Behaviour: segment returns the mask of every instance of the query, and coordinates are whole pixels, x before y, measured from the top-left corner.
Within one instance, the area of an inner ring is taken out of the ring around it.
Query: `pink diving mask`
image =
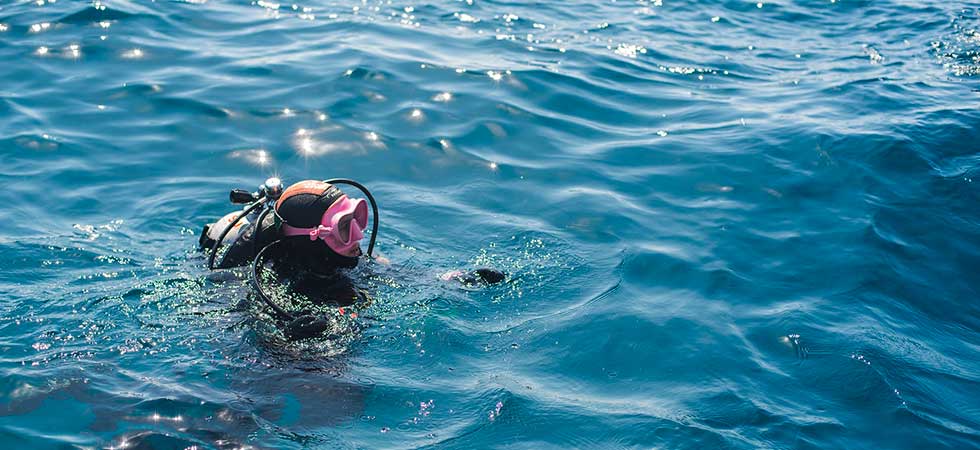
[[[322,217],[320,226],[313,228],[302,228],[294,227],[284,223],[281,228],[286,236],[309,236],[310,240],[322,240],[335,252],[341,255],[350,257],[359,256],[359,242],[364,236],[363,230],[366,228],[368,220],[368,207],[366,201],[362,199],[351,199],[344,195],[330,206]]]

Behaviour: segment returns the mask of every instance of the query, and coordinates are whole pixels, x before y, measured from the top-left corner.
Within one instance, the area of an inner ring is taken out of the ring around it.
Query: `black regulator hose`
[[[253,229],[253,246],[252,253],[257,255],[260,250],[259,248],[260,232],[262,225],[266,217],[274,209],[271,205],[262,211],[258,217],[257,221]]]
[[[348,179],[338,178],[323,181],[326,183],[333,184],[346,184],[355,187],[365,194],[371,203],[373,215],[372,232],[367,252],[368,257],[373,257],[373,251],[378,233],[379,223],[379,212],[377,204],[373,196],[367,188],[358,182]]]
[[[259,277],[259,269],[261,266],[261,261],[267,250],[283,241],[281,238],[263,247],[255,257],[251,266],[251,278],[252,284],[261,300],[273,310],[278,318],[285,321],[291,321],[295,319],[293,315],[283,309],[273,301],[265,292],[261,285]]]
[[[263,199],[261,196],[259,199],[250,205],[229,224],[223,231],[212,248],[208,260],[208,270],[215,270],[214,266],[214,262],[218,249],[223,241],[223,240],[239,221],[259,207],[263,205]],[[256,234],[255,238],[259,237]]]

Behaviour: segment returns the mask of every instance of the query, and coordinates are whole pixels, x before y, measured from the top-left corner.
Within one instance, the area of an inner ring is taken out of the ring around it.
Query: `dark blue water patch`
[[[116,9],[112,9],[100,5],[79,10],[58,20],[59,23],[78,24],[89,24],[102,21],[113,21],[128,20],[136,15]]]

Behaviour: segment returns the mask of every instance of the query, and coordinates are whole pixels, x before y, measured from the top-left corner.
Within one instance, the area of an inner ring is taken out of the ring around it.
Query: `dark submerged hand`
[[[307,314],[297,317],[286,325],[284,332],[290,341],[301,340],[319,336],[328,329],[329,324],[322,318]]]
[[[506,279],[506,274],[496,269],[488,268],[480,268],[475,270],[464,272],[460,271],[452,272],[443,275],[443,280],[455,280],[467,285],[487,285],[496,284]]]

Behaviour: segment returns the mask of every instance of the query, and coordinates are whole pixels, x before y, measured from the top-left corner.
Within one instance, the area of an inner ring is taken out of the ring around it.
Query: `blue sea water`
[[[743,448],[980,449],[980,83],[980,4],[956,0],[662,0],[544,1],[164,0],[2,0],[0,9],[0,448]],[[331,339],[289,344],[263,313],[240,272],[210,274],[196,248],[200,227],[235,208],[226,201],[229,188],[254,188],[271,174],[288,181],[347,176],[369,185],[381,204],[380,250],[392,264],[363,266],[352,275],[374,300]],[[508,283],[485,289],[463,289],[437,280],[448,269],[495,266],[509,273]]]

